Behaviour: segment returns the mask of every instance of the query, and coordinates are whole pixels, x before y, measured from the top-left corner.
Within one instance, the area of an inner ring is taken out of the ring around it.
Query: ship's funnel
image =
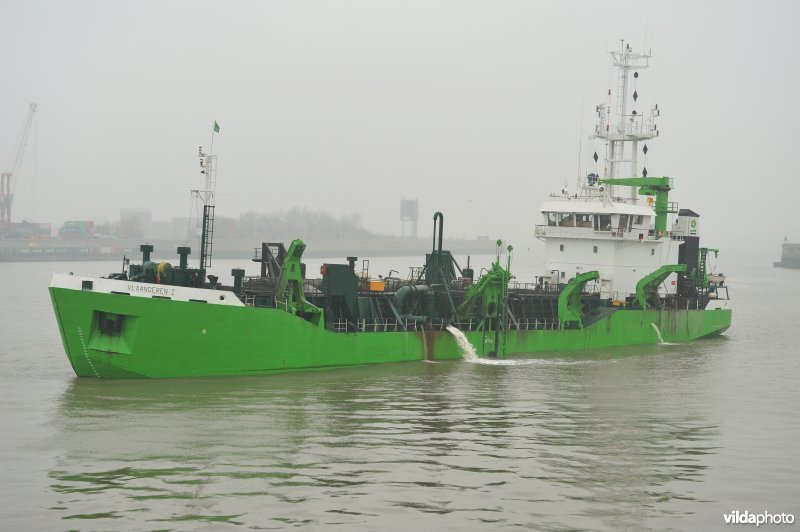
[[[191,248],[184,246],[178,246],[177,249],[177,253],[180,258],[180,263],[179,268],[185,270],[188,266],[188,256],[191,252]]]
[[[242,294],[243,278],[245,274],[245,269],[236,268],[231,270],[231,274],[234,279],[234,292],[238,295]]]
[[[147,244],[143,244],[139,246],[142,253],[143,258],[142,259],[143,263],[148,262],[150,261],[150,257],[151,251],[152,253],[154,249],[153,245]]]

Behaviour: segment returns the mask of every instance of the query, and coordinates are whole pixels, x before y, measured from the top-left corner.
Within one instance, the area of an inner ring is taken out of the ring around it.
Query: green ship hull
[[[446,330],[361,332],[333,332],[281,309],[244,306],[228,306],[105,293],[50,286],[50,292],[66,353],[76,374],[83,377],[110,378],[164,378],[210,376],[261,375],[297,370],[407,361],[460,359],[465,355],[455,336]],[[723,333],[731,324],[731,311],[728,307],[702,310],[683,310],[619,309],[580,328],[557,327],[545,330],[464,331],[463,335],[475,349],[477,356],[493,355],[507,357],[531,353],[579,352],[588,349],[665,342],[682,342]],[[105,331],[99,321],[104,315],[125,315],[119,331]]]
[[[648,117],[637,113],[625,90],[618,96],[613,115],[609,105],[597,105],[598,120],[593,138],[605,141],[608,158],[602,176],[592,171],[578,179],[578,192],[571,194],[566,185],[542,204],[534,235],[545,244],[542,268],[530,281],[518,281],[511,271],[513,247],[497,239],[495,259],[489,267],[461,267],[451,250],[444,248],[444,215],[437,211],[433,216],[433,239],[422,263],[402,278],[395,268],[386,275],[369,275],[369,259],[347,256],[346,263],[324,262],[317,275],[306,271],[304,241],[262,242],[251,259],[260,265],[259,275],[247,276],[244,268],[231,269],[232,284],[226,286],[209,269],[213,246],[217,156],[200,148],[197,156],[206,187],[193,192],[203,204],[198,267],[189,267],[189,245],[177,246],[178,265],[152,259],[153,243],[140,245],[141,263],[133,263],[125,256],[121,270],[102,278],[55,274],[49,288],[66,353],[77,376],[101,378],[162,378],[253,375],[381,363],[523,356],[580,356],[588,350],[694,340],[723,333],[731,326],[732,308],[724,275],[709,268],[708,258],[719,250],[700,246],[699,214],[672,201],[673,178],[651,176],[637,166],[638,143],[659,136],[654,119],[660,114],[656,104]],[[628,87],[628,73],[647,68],[650,55],[637,53],[627,44],[613,54],[620,88]],[[418,207],[415,199],[401,201],[403,220],[417,222]],[[600,168],[596,151],[592,168]]]

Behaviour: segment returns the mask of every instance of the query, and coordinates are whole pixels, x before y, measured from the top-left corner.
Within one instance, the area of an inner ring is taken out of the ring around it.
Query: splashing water
[[[446,326],[446,330],[453,335],[462,353],[462,357],[464,360],[475,361],[479,360],[475,349],[466,337],[462,331],[451,325]]]
[[[452,326],[447,326],[446,330],[453,335],[461,351],[463,360],[471,363],[487,365],[507,366],[530,365],[572,365],[590,363],[594,363],[594,361],[580,360],[576,361],[556,360],[534,359],[505,359],[483,358],[478,357],[474,346],[471,344],[462,331]]]
[[[659,343],[664,344],[665,342],[660,331],[658,327],[655,323],[651,323],[651,325],[656,332],[657,335],[659,340]]]

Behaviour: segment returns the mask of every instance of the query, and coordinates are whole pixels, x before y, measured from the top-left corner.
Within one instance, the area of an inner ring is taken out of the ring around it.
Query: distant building
[[[400,204],[401,234],[404,237],[413,238],[417,238],[417,233],[418,213],[419,211],[417,198],[402,198]]]

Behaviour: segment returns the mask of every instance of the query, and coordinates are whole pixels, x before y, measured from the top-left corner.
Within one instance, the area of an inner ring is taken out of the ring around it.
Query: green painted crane
[[[655,308],[661,308],[662,303],[658,293],[658,287],[671,273],[681,273],[686,271],[687,267],[685,264],[662,265],[663,266],[640,279],[636,286],[636,300],[642,309]]]
[[[656,232],[661,232],[661,234],[666,234],[667,226],[667,215],[678,211],[677,202],[669,202],[669,193],[672,188],[671,179],[666,176],[662,177],[650,177],[618,178],[602,179],[601,183],[612,185],[617,185],[633,187],[639,187],[638,193],[641,195],[655,196],[655,210],[656,214],[655,225]]]
[[[320,327],[324,329],[324,321],[323,310],[307,301],[304,294],[301,259],[306,246],[302,240],[296,239],[291,244],[286,254],[282,271],[276,288],[276,307],[284,309],[292,314],[302,317]]]
[[[586,284],[591,281],[596,281],[600,276],[599,271],[590,271],[581,274],[570,280],[559,295],[558,302],[558,317],[562,328],[567,327],[572,327],[583,328],[583,323],[584,311],[583,306],[580,301],[580,297]]]
[[[697,285],[706,288],[708,285],[708,265],[707,263],[709,254],[713,252],[715,259],[718,255],[719,249],[703,247],[699,249],[698,266],[695,272],[695,278]]]

